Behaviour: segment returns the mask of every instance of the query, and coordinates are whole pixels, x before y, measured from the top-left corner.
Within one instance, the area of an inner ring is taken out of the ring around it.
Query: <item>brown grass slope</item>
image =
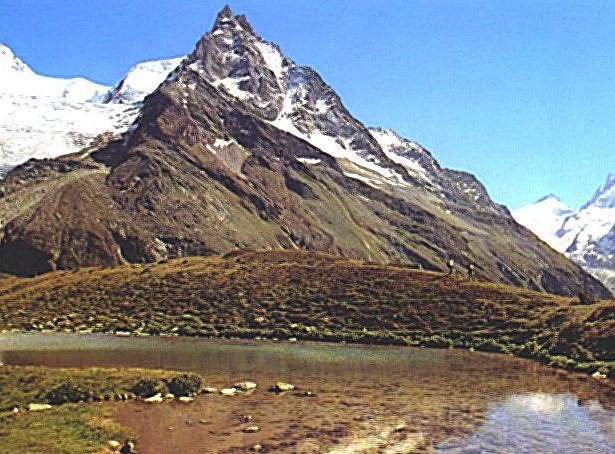
[[[453,345],[492,351],[508,352],[551,362],[561,366],[596,370],[604,362],[615,361],[615,300],[580,305],[577,298],[566,298],[503,285],[469,281],[464,277],[409,269],[396,265],[382,265],[317,253],[285,251],[239,252],[216,257],[179,259],[153,265],[130,265],[107,269],[91,268],[74,271],[60,271],[29,279],[6,276],[0,280],[0,325],[3,329],[114,332],[208,336],[274,337],[441,346]]]

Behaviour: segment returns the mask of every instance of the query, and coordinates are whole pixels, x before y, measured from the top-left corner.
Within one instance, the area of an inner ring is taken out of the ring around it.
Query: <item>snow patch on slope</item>
[[[423,148],[419,145],[403,138],[393,131],[379,128],[370,128],[369,132],[379,144],[386,156],[394,162],[403,166],[409,173],[426,181],[430,181],[425,170],[417,160],[402,155],[409,150],[420,152]]]
[[[296,158],[298,161],[308,165],[315,165],[320,163],[321,161],[321,159],[315,158],[303,157],[300,157]]]
[[[327,135],[317,129],[305,133],[299,130],[292,121],[293,115],[298,107],[303,101],[305,88],[300,84],[295,84],[290,87],[285,96],[282,108],[277,118],[269,123],[274,126],[304,140],[329,155],[339,160],[346,160],[362,169],[376,174],[394,184],[402,186],[408,185],[401,176],[391,169],[380,166],[376,160],[369,160],[362,157],[353,149],[351,140]],[[356,178],[355,173],[352,178]]]
[[[253,97],[252,93],[242,89],[241,86],[241,82],[249,80],[248,76],[236,78],[231,77],[215,80],[212,84],[216,89],[221,87],[227,91],[231,95],[236,98],[240,100],[245,100]]]
[[[256,46],[259,50],[266,64],[272,71],[275,75],[280,85],[284,75],[283,72],[283,58],[279,50],[273,45],[264,41],[256,40],[255,43]]]

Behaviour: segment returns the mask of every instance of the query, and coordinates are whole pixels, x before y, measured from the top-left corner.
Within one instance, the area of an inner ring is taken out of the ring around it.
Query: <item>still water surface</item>
[[[262,445],[262,452],[289,453],[405,453],[409,452],[462,453],[615,453],[615,396],[606,385],[588,377],[552,369],[533,362],[506,356],[463,351],[340,345],[313,343],[287,343],[173,338],[60,335],[0,335],[0,357],[5,364],[81,367],[91,366],[160,368],[195,371],[204,375],[208,385],[222,387],[248,378],[260,384],[254,393],[237,397],[204,396],[188,406],[180,404],[149,406],[134,403],[118,405],[117,419],[138,433],[140,453],[246,453],[256,444]],[[267,387],[280,380],[295,384],[301,392],[278,396],[267,392]],[[256,434],[244,434],[239,417],[249,413],[261,430]],[[304,397],[302,391],[314,392],[317,397]],[[194,421],[207,421],[203,426]]]

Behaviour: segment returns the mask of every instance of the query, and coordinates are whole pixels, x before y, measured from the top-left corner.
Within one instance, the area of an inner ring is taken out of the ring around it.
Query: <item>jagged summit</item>
[[[226,27],[233,25],[237,25],[236,21],[237,21],[229,5],[225,5],[218,13],[211,31],[212,33],[218,29]]]
[[[221,10],[218,14],[216,20],[216,24],[218,24],[219,23],[221,19],[230,18],[234,17],[233,16],[232,10],[228,4],[226,4]]]
[[[238,249],[300,249],[321,251],[380,262],[411,262],[432,270],[445,269],[445,261],[453,257],[458,264],[477,263],[482,278],[569,295],[584,290],[606,297],[609,292],[574,264],[550,249],[512,219],[507,209],[493,202],[482,184],[472,174],[442,168],[421,146],[384,130],[370,130],[346,109],[340,97],[313,68],[298,65],[282,53],[279,47],[257,36],[244,18],[225,8],[218,16],[212,30],[200,38],[192,51],[139,106],[139,115],[123,136],[91,150],[54,160],[28,163],[10,173],[5,180],[5,197],[0,199],[0,219],[6,221],[0,230],[0,270],[30,275],[58,268],[154,261],[169,257],[222,253]]]
[[[351,163],[352,173],[361,176],[364,168],[373,171],[367,179],[374,182],[385,179],[389,182],[394,181],[401,185],[416,178],[403,166],[387,158],[365,126],[352,117],[335,91],[325,83],[318,73],[311,68],[298,65],[283,54],[279,46],[263,39],[252,30],[244,16],[233,16],[228,8],[219,13],[212,31],[204,35],[197,43],[193,52],[185,62],[185,69],[195,73],[233,100],[239,100],[254,113],[274,126],[308,142],[332,156]]]
[[[219,86],[223,86],[231,95],[245,100],[249,98],[255,108],[272,111],[272,107],[267,99],[286,91],[285,79],[290,63],[282,54],[278,46],[262,39],[255,33],[245,17],[241,15],[233,16],[230,8],[225,7],[219,14],[211,31],[202,36],[197,43],[193,52],[188,56],[187,65],[190,69],[198,71],[206,80]]]
[[[222,10],[218,14],[211,31],[213,34],[216,30],[228,28],[240,29],[252,34],[255,33],[251,25],[248,21],[245,15],[242,14],[234,16],[229,6],[225,5]]]

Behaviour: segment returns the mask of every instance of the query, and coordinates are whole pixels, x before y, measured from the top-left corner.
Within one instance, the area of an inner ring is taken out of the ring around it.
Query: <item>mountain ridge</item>
[[[462,267],[475,263],[481,276],[490,280],[569,295],[587,291],[608,298],[609,292],[577,266],[549,248],[512,219],[508,210],[492,201],[483,185],[469,173],[442,168],[420,145],[365,126],[348,112],[338,94],[311,68],[299,66],[282,54],[279,47],[257,36],[243,15],[233,16],[228,9],[219,14],[211,31],[201,37],[193,50],[144,101],[134,122],[120,137],[112,137],[77,154],[50,160],[28,162],[12,171],[5,180],[5,196],[0,202],[0,217],[3,221],[0,245],[0,269],[23,275],[88,265],[114,266],[127,262],[154,261],[170,257],[222,253],[237,249],[307,249],[381,262],[410,261],[432,270],[445,269],[445,262],[451,257]],[[28,251],[27,261],[17,251]]]

